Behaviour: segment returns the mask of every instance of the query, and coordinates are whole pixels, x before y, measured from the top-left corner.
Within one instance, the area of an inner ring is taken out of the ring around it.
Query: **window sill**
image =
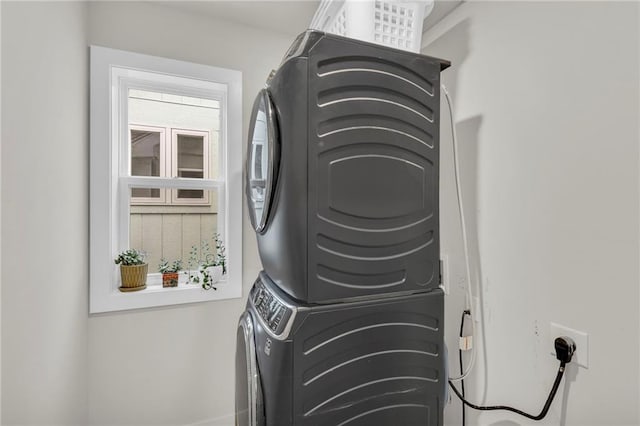
[[[101,313],[135,309],[139,309],[180,304],[221,300],[234,299],[242,297],[242,283],[226,279],[219,281],[215,286],[217,290],[212,289],[208,290],[203,289],[199,284],[186,284],[186,277],[181,274],[179,285],[175,287],[162,287],[161,278],[157,278],[152,275],[160,276],[160,274],[152,274],[148,279],[147,287],[142,290],[131,292],[121,292],[115,287],[98,300],[92,300],[90,313]]]

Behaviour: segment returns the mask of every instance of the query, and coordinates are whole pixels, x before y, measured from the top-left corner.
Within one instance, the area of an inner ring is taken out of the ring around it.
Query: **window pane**
[[[207,177],[207,167],[205,161],[205,154],[208,150],[205,147],[208,140],[206,133],[194,134],[195,132],[188,134],[175,133],[176,145],[177,177],[201,179]],[[175,202],[199,204],[208,202],[205,192],[201,190],[187,189],[183,190],[177,190],[175,194]]]
[[[200,190],[195,190],[189,189],[191,190],[179,190],[177,191],[179,200],[180,199],[196,199],[200,200],[204,198],[204,191]]]
[[[160,198],[160,189],[156,188],[133,188],[132,191],[132,197],[157,198]]]
[[[181,260],[185,269],[188,269],[192,246],[197,247],[196,260],[205,258],[206,254],[202,249],[202,241],[209,244],[211,254],[215,254],[213,249],[212,236],[222,228],[222,223],[219,219],[218,194],[216,190],[208,191],[198,190],[210,199],[210,204],[197,206],[189,205],[140,205],[132,202],[130,208],[130,217],[129,240],[130,247],[145,251],[149,265],[149,273],[157,273],[160,259],[164,258],[171,263],[177,260]],[[143,188],[132,188],[131,196],[137,191],[144,190]],[[196,264],[192,260],[192,269],[198,269]],[[194,191],[180,189],[177,191]],[[167,189],[156,189],[163,192]]]
[[[131,149],[131,174],[134,176],[160,176],[161,154],[160,148],[161,138],[160,132],[130,129]],[[142,196],[154,196],[152,195],[139,195]]]
[[[167,156],[172,157],[166,160],[166,172],[164,176],[172,177],[182,175],[178,169],[194,169],[204,171],[203,175],[194,177],[203,178],[218,179],[220,164],[219,145],[221,113],[221,106],[218,100],[208,99],[146,90],[130,89],[128,98],[129,104],[129,125],[136,127],[152,127],[166,129],[166,148]],[[179,141],[172,141],[171,135],[173,131],[184,134],[179,135]],[[177,153],[171,151],[172,142]],[[204,150],[203,142],[207,143]]]
[[[199,174],[197,177],[203,178],[204,164],[204,155],[203,146],[204,137],[200,136],[178,134],[177,139],[178,169],[179,177],[187,177],[182,174],[185,172],[193,174],[191,175]]]

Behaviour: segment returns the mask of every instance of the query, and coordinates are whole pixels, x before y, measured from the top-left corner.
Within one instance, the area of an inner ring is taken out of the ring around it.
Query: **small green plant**
[[[171,264],[165,259],[163,258],[162,257],[158,266],[158,271],[161,273],[176,273],[182,270],[182,261],[180,260],[176,260],[172,263]]]
[[[141,265],[145,263],[145,259],[146,255],[144,252],[134,249],[127,249],[120,253],[114,260],[115,264],[119,264],[125,266]]]
[[[201,241],[200,249],[194,245],[190,250],[188,263],[189,269],[185,272],[190,282],[194,284],[201,284],[205,290],[213,289],[218,290],[213,284],[215,284],[213,276],[208,268],[221,265],[223,273],[226,273],[226,266],[227,262],[226,255],[226,250],[219,234],[215,234],[212,238],[215,249],[215,253],[211,253],[211,244],[207,241]]]
[[[195,245],[191,247],[189,254],[188,265],[188,270],[184,272],[188,276],[188,281],[194,284],[198,284],[200,282],[200,278],[197,274],[197,270],[199,263],[199,256],[198,249]],[[196,269],[196,273],[191,273],[194,268]]]
[[[201,265],[199,271],[202,276],[202,288],[206,290],[212,289],[217,290],[217,289],[214,285],[214,281],[212,276],[208,268]]]
[[[226,249],[221,238],[220,234],[215,233],[213,238],[216,249],[216,266],[222,266],[223,270],[223,274],[225,274],[227,270],[226,266],[227,262],[226,257]]]

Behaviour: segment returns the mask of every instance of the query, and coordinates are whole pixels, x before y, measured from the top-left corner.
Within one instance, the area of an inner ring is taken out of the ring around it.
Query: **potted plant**
[[[170,264],[166,259],[162,258],[158,267],[158,271],[162,273],[163,287],[178,287],[178,280],[179,276],[178,272],[182,269],[182,260],[176,260]]]
[[[200,250],[195,246],[193,246],[190,252],[188,278],[189,282],[196,284],[201,284],[202,288],[206,290],[212,289],[217,290],[214,284],[218,282],[226,271],[226,250],[219,234],[214,234],[213,241],[215,248],[215,253],[211,253],[211,245],[207,242],[202,240]],[[191,269],[196,267],[197,271],[193,273]]]
[[[148,269],[148,265],[145,261],[145,254],[139,250],[133,249],[128,249],[121,252],[114,260],[116,265],[120,265],[121,279],[121,287],[119,287],[120,291],[125,292],[137,291],[146,288],[146,282]]]

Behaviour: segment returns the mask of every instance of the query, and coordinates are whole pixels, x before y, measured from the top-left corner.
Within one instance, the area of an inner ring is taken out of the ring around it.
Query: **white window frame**
[[[91,46],[90,155],[90,313],[94,313],[236,298],[242,297],[242,178],[242,74],[238,71],[168,59],[95,46]],[[123,293],[119,291],[119,270],[113,260],[118,253],[128,247],[130,187],[218,190],[219,203],[218,218],[222,218],[223,226],[218,228],[227,249],[227,273],[215,290],[205,290],[195,284],[164,289],[152,275],[145,290]],[[130,177],[128,105],[128,91],[132,88],[218,100],[221,106],[220,145],[219,180],[163,177]],[[153,80],[149,80],[148,72],[153,73]]]

